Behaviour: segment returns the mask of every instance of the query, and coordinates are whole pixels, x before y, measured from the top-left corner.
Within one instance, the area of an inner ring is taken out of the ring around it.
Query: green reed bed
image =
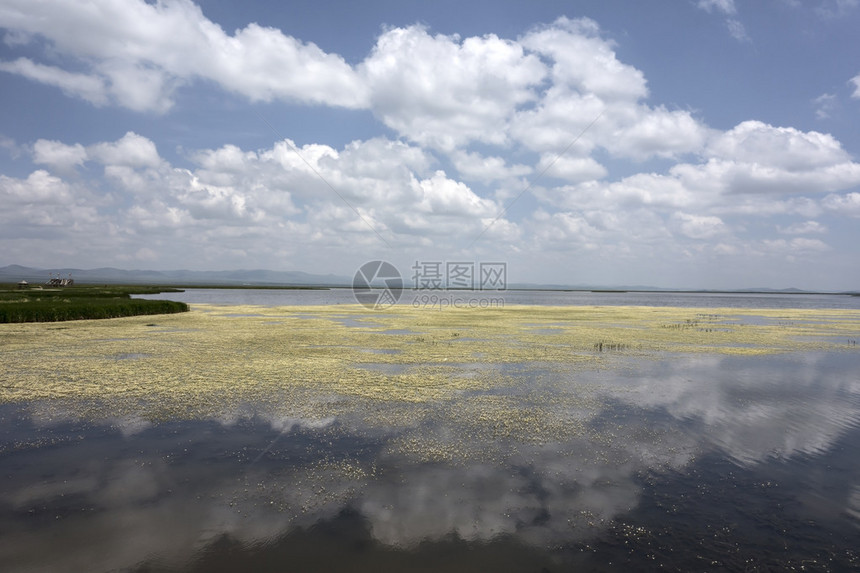
[[[157,287],[135,286],[80,286],[60,288],[43,288],[19,289],[12,285],[0,285],[0,323],[44,322],[127,317],[131,316],[175,313],[188,311],[188,305],[179,301],[132,299],[131,294],[153,294],[161,292],[172,292],[176,290]]]

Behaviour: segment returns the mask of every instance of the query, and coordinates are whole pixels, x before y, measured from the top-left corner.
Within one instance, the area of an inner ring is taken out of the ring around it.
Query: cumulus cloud
[[[140,261],[152,257],[155,241],[182,241],[191,250],[217,248],[216,244],[244,245],[251,251],[260,242],[349,246],[378,244],[376,233],[385,235],[385,240],[405,245],[430,241],[449,245],[467,233],[476,236],[502,209],[496,201],[480,196],[465,183],[434,167],[435,159],[416,146],[383,138],[352,142],[339,150],[319,143],[300,146],[288,140],[260,150],[244,150],[232,144],[188,154],[192,168],[177,168],[160,156],[153,141],[132,131],[117,140],[84,146],[40,139],[33,147],[34,159],[57,173],[39,170],[26,179],[3,178],[2,197],[6,203],[24,205],[34,213],[50,213],[64,202],[88,207],[85,218],[77,222],[72,212],[52,214],[51,222],[62,221],[71,236],[84,219],[96,228],[114,228],[114,235],[93,243],[123,245]],[[105,176],[86,193],[77,193],[60,175],[88,164],[102,165]],[[516,236],[516,226],[502,218],[489,235],[493,237]],[[143,236],[149,237],[146,245],[139,242]],[[236,252],[248,256],[244,247]]]
[[[728,131],[715,136],[709,144],[707,151],[713,157],[764,164],[796,171],[843,163],[850,160],[849,154],[843,150],[839,142],[830,135],[813,131],[805,132],[789,127],[775,127],[760,121],[744,121]]]
[[[161,160],[154,143],[149,139],[132,132],[128,132],[120,139],[115,142],[95,144],[88,149],[88,154],[94,159],[108,165],[131,167],[156,167]]]
[[[303,43],[274,29],[252,24],[229,35],[204,16],[200,8],[188,0],[152,4],[139,0],[125,2],[99,1],[85,7],[58,0],[11,0],[0,11],[0,25],[14,32],[43,37],[63,53],[88,69],[86,73],[73,73],[23,59],[0,64],[0,69],[51,85],[98,105],[113,101],[134,110],[164,112],[172,106],[172,92],[178,84],[198,78],[212,81],[253,101],[291,100],[356,108],[366,106],[367,91],[355,72],[340,56],[328,54],[315,45]]]
[[[50,166],[61,171],[68,171],[74,167],[83,165],[88,158],[87,151],[85,147],[78,143],[71,145],[67,145],[57,141],[44,140],[40,139],[33,146],[33,162],[37,164],[42,164]]]
[[[68,203],[70,196],[69,186],[61,179],[43,170],[37,170],[28,176],[26,180],[18,179],[0,175],[0,193],[7,204],[41,203],[48,204],[63,204]]]
[[[550,177],[554,177],[571,182],[589,181],[602,178],[608,174],[607,169],[591,157],[574,157],[554,155],[543,153],[537,167],[538,172]]]
[[[724,194],[767,193],[781,194],[816,193],[847,189],[860,184],[860,167],[831,135],[814,132],[803,132],[794,128],[776,127],[757,121],[747,121],[726,132],[716,134],[707,145],[704,153],[708,162],[696,164],[677,164],[670,169],[670,173],[690,189],[712,189]]]
[[[523,177],[532,173],[532,168],[523,164],[507,165],[504,158],[496,156],[484,156],[476,152],[458,151],[452,154],[452,160],[460,176],[468,180],[474,180],[486,183],[503,179]]]
[[[642,160],[652,157],[674,158],[687,154],[700,152],[711,131],[686,111],[670,111],[663,107],[651,108],[640,105],[633,108],[624,109],[608,117],[615,123],[610,137],[601,142],[605,148],[619,156]]]
[[[551,25],[538,27],[522,39],[523,45],[540,54],[553,59],[551,74],[555,84],[584,93],[591,93],[603,99],[637,99],[647,95],[646,81],[641,71],[618,60],[611,42],[600,37],[600,28],[596,22],[588,18],[572,19],[561,17]]]
[[[86,187],[73,185],[42,169],[38,169],[25,178],[18,178],[0,175],[0,203],[7,208],[0,210],[0,237],[4,242],[4,250],[11,254],[17,253],[18,247],[24,252],[32,251],[38,240],[51,241],[51,253],[68,254],[76,249],[72,237],[81,233],[88,236],[93,231],[104,230],[98,212],[98,199],[93,196]]]
[[[285,252],[300,244],[366,246],[380,242],[374,230],[393,244],[417,248],[438,244],[460,249],[480,234],[480,247],[507,253],[531,247],[566,251],[611,249],[631,255],[659,244],[665,253],[694,252],[705,240],[736,247],[735,233],[753,232],[759,242],[776,228],[783,236],[819,233],[813,225],[758,223],[756,219],[780,215],[808,219],[839,215],[856,216],[860,166],[833,135],[747,120],[725,131],[712,128],[696,113],[651,102],[644,72],[618,58],[615,44],[593,20],[563,18],[525,30],[519,37],[438,35],[420,25],[383,29],[363,60],[350,65],[341,56],[255,23],[228,34],[188,0],[158,3],[95,1],[84,8],[53,0],[10,0],[0,11],[10,52],[27,45],[27,57],[0,63],[0,69],[48,84],[100,106],[115,105],[142,112],[169,113],[177,93],[204,82],[252,101],[283,101],[367,109],[395,135],[355,141],[335,147],[319,141],[299,145],[287,139],[258,150],[228,144],[185,152],[183,168],[160,156],[161,141],[131,131],[115,140],[89,144],[40,138],[26,148],[40,176],[5,182],[18,195],[30,186],[37,205],[49,176],[67,187],[69,200],[90,210],[82,215],[130,243],[122,256],[149,255],[137,241],[145,234],[228,250],[244,257],[267,240]],[[737,5],[729,0],[704,0],[697,7],[722,17],[737,18]],[[832,96],[824,94],[814,101],[820,116],[829,112]],[[494,217],[522,196],[504,219]],[[851,79],[860,95],[860,78]]]
[[[430,35],[423,26],[389,29],[380,36],[371,54],[361,65],[361,72],[371,87],[373,108],[384,123],[416,142],[448,150],[470,140],[499,144],[506,141],[506,124],[517,106],[536,99],[534,88],[543,78],[548,70],[535,54],[527,54],[520,44],[491,35],[468,38],[461,42],[458,36]]]

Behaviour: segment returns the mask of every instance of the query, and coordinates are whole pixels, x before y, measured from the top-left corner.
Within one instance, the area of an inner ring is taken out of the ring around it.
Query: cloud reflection
[[[388,414],[360,399],[338,404],[341,414],[313,418],[270,412],[240,412],[217,420],[153,424],[133,417],[106,420],[104,425],[74,426],[73,415],[36,406],[30,410],[31,439],[3,449],[4,467],[9,478],[0,497],[0,560],[21,571],[108,570],[153,563],[180,568],[224,535],[248,547],[276,540],[299,528],[309,530],[321,520],[334,520],[346,509],[359,512],[377,543],[404,549],[454,536],[470,542],[487,542],[505,535],[541,549],[592,539],[639,505],[645,473],[683,469],[704,454],[718,452],[747,467],[768,460],[821,455],[860,421],[860,392],[850,354],[800,354],[765,358],[696,356],[636,362],[634,367],[570,375],[557,371],[540,379],[524,375],[520,385],[502,396],[464,395],[451,402],[387,406]],[[856,487],[846,511],[859,514]]]

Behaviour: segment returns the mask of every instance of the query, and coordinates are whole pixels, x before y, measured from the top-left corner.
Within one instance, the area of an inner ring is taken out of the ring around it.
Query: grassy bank
[[[0,323],[45,322],[76,320],[115,318],[133,316],[184,312],[188,310],[187,304],[176,301],[132,299],[131,294],[154,294],[162,292],[182,292],[171,288],[144,286],[123,286],[119,285],[101,286],[88,285],[60,288],[41,288],[19,289],[13,284],[0,284]]]

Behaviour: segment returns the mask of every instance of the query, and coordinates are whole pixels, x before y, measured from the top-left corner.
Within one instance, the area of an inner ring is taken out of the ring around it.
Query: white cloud
[[[860,193],[856,192],[851,192],[843,195],[831,194],[824,198],[823,205],[826,209],[842,214],[854,217],[860,217]]]
[[[198,7],[186,0],[154,5],[132,0],[121,8],[104,0],[88,11],[48,0],[50,17],[34,17],[32,3],[16,0],[0,13],[0,25],[21,33],[39,35],[87,70],[86,75],[28,61],[9,69],[49,83],[100,104],[112,101],[135,111],[166,112],[172,107],[174,92],[198,77],[255,100],[283,99],[350,107],[368,107],[388,126],[416,143],[453,153],[473,141],[495,145],[522,144],[533,150],[559,153],[598,116],[604,115],[572,151],[583,156],[599,144],[619,156],[642,160],[653,156],[670,157],[699,150],[707,130],[686,112],[647,107],[638,101],[648,95],[643,72],[618,60],[611,42],[603,38],[594,20],[560,18],[552,24],[535,28],[518,40],[506,40],[493,35],[463,38],[431,34],[421,26],[390,29],[381,34],[369,56],[354,69],[339,56],[325,53],[312,44],[304,44],[273,29],[251,24],[230,36],[205,17]]]
[[[743,24],[738,20],[734,18],[730,18],[725,21],[730,35],[736,40],[740,42],[750,42],[751,40]]]
[[[600,29],[595,21],[585,18],[572,20],[561,16],[552,25],[539,27],[527,34],[521,41],[525,47],[553,60],[551,75],[554,85],[565,87],[572,92],[589,93],[605,100],[619,99],[633,100],[647,96],[646,82],[642,72],[618,60],[610,42],[600,37]]]
[[[737,11],[733,0],[700,0],[696,3],[698,7],[708,12],[717,11],[727,15],[734,15]]]
[[[698,0],[697,7],[709,13],[719,13],[726,17],[725,22],[730,35],[736,40],[740,42],[750,42],[751,40],[742,22],[736,17],[737,13],[737,8],[733,0]]]
[[[860,184],[860,164],[853,162],[849,154],[843,150],[839,142],[830,135],[817,132],[803,132],[794,128],[774,127],[758,121],[745,121],[731,130],[714,136],[706,147],[705,154],[710,157],[706,163],[697,165],[678,164],[669,171],[692,188],[718,187],[725,193],[816,193],[841,190]]]
[[[717,235],[725,232],[726,228],[722,220],[718,217],[697,215],[680,212],[676,212],[673,216],[674,221],[681,233],[690,238],[695,239],[709,239]]]
[[[663,107],[651,108],[640,105],[633,107],[618,109],[607,115],[607,119],[615,123],[610,136],[601,139],[601,144],[613,154],[638,160],[643,160],[653,157],[671,158],[686,154],[700,152],[709,135],[710,131],[687,111],[669,111]],[[597,131],[608,131],[599,126]]]
[[[799,196],[790,197],[783,199],[768,195],[735,195],[727,198],[727,200],[715,205],[712,210],[715,214],[728,215],[737,215],[767,217],[774,215],[797,215],[802,217],[811,218],[820,216],[823,212],[820,202],[811,198]]]
[[[691,189],[716,190],[722,194],[746,194],[765,193],[777,195],[782,194],[818,193],[841,190],[860,184],[860,164],[848,161],[841,163],[804,170],[799,170],[766,164],[717,159],[710,159],[707,163],[694,165],[690,164],[678,164],[670,169],[670,173]]]
[[[542,248],[567,254],[611,252],[629,261],[650,256],[695,258],[708,253],[744,254],[737,232],[764,253],[763,238],[778,229],[785,250],[814,251],[816,244],[793,243],[788,235],[823,233],[828,216],[859,214],[860,166],[833,135],[747,120],[726,131],[710,128],[696,113],[651,102],[644,73],[619,59],[615,45],[592,20],[562,18],[512,39],[435,34],[420,25],[385,29],[363,61],[350,66],[340,56],[254,23],[228,35],[187,0],[153,4],[132,0],[122,4],[99,0],[80,8],[45,0],[44,18],[34,18],[33,2],[10,0],[0,10],[0,22],[19,44],[30,41],[29,58],[43,48],[46,65],[27,58],[1,64],[5,69],[64,89],[69,95],[139,111],[168,112],[177,93],[200,80],[254,101],[280,100],[368,109],[395,134],[339,146],[282,140],[264,149],[244,149],[234,144],[188,152],[182,169],[161,157],[155,140],[130,131],[117,140],[86,144],[39,139],[28,149],[36,167],[32,181],[6,178],[7,196],[47,197],[45,188],[86,211],[80,218],[114,229],[111,238],[131,260],[144,247],[163,253],[154,240],[187,245],[196,258],[224,265],[258,249],[260,254],[294,252],[307,245],[353,252],[380,244],[376,231],[401,252],[414,248],[460,249],[492,223],[477,247],[506,254]],[[699,8],[729,18],[737,14],[734,2],[699,2]],[[529,185],[539,208],[525,200],[514,204],[506,220],[493,218]],[[820,116],[828,113],[835,96],[824,94],[813,101]],[[760,220],[776,215],[808,220],[793,224]],[[44,214],[45,220],[68,222],[68,214]],[[137,243],[143,235],[153,238],[151,246]],[[851,80],[860,95],[860,74]]]
[[[2,64],[2,69],[52,85],[99,105],[106,103],[109,94],[119,104],[138,111],[164,112],[172,106],[171,93],[177,83],[198,78],[214,81],[226,89],[256,101],[279,99],[362,108],[367,105],[367,90],[357,75],[340,56],[327,54],[313,44],[305,44],[274,29],[251,24],[231,36],[205,17],[199,7],[187,0],[151,4],[140,0],[121,2],[99,0],[84,6],[59,0],[47,0],[37,3],[27,0],[9,0],[0,13],[0,25],[16,33],[42,36],[65,55],[90,68],[87,74],[67,72],[24,59]]]
[[[25,180],[18,179],[0,175],[0,195],[3,199],[3,204],[34,204],[38,203],[49,204],[67,204],[71,198],[69,186],[59,178],[43,170],[36,170]]]
[[[546,75],[546,68],[535,55],[526,54],[522,46],[513,41],[501,39],[494,35],[467,38],[461,42],[458,36],[431,35],[422,26],[390,29],[380,36],[372,52],[359,68],[371,88],[374,111],[385,124],[421,144],[450,150],[470,140],[501,144],[506,141],[506,124],[516,107],[537,98],[533,89]]]
[[[156,167],[161,161],[154,142],[133,132],[127,132],[123,137],[115,142],[94,144],[88,148],[88,153],[91,158],[107,165],[131,167]]]
[[[827,228],[819,222],[810,220],[807,221],[795,223],[786,227],[778,227],[779,233],[796,235],[801,234],[819,234],[827,232]]]
[[[521,40],[524,45],[552,61],[551,84],[546,90],[537,105],[532,108],[518,111],[511,124],[511,136],[528,148],[541,152],[560,153],[575,141],[569,153],[574,156],[589,154],[597,145],[617,156],[641,160],[653,157],[670,157],[700,151],[709,134],[707,128],[685,111],[670,111],[663,107],[650,107],[640,102],[649,94],[642,71],[618,61],[611,42],[601,37],[598,25],[589,19],[571,20],[562,17],[552,25],[535,29]]]
[[[17,159],[21,155],[22,149],[13,138],[8,137],[0,133],[0,149],[4,149],[13,159]]]
[[[91,188],[101,194],[74,196],[62,178],[38,170],[26,181],[7,179],[4,193],[7,204],[73,204],[79,199],[90,208],[96,227],[118,222],[116,234],[108,242],[130,245],[123,251],[134,254],[144,247],[154,250],[157,242],[185,244],[185,257],[194,251],[200,259],[222,256],[242,257],[262,242],[271,243],[273,249],[284,243],[306,246],[352,248],[379,245],[374,230],[394,244],[417,246],[434,238],[435,245],[453,245],[464,236],[475,236],[498,215],[501,207],[440,170],[432,171],[433,158],[417,147],[383,138],[352,142],[340,150],[314,143],[298,147],[291,141],[279,142],[269,149],[248,152],[233,145],[190,153],[194,169],[175,168],[159,156],[153,142],[131,131],[117,141],[96,143],[87,147],[40,140],[34,148],[40,159],[56,168],[97,162],[104,165],[104,177]],[[485,236],[496,240],[517,237],[517,226],[501,218]],[[145,235],[147,244],[138,243]]]
[[[676,178],[652,173],[640,173],[612,182],[588,181],[575,186],[562,188],[551,191],[540,193],[540,197],[558,206],[569,208],[609,208],[615,210],[645,206],[668,209],[699,207],[712,203],[714,199],[708,195],[706,190],[701,190],[697,193],[693,192]]]
[[[67,145],[60,142],[40,139],[33,146],[33,162],[37,164],[44,164],[60,171],[68,171],[78,166],[82,166],[88,158],[87,150],[81,144]]]
[[[769,240],[763,240],[762,243],[766,250],[780,254],[807,254],[818,253],[828,251],[831,247],[819,239],[813,239],[798,237],[790,240],[781,239]]]
[[[419,184],[423,197],[419,205],[422,211],[428,213],[448,215],[460,217],[491,217],[496,215],[498,209],[492,201],[480,198],[464,184],[450,179],[441,171],[437,171],[431,178],[422,180]]]
[[[835,110],[837,105],[836,94],[829,94],[825,93],[812,100],[812,102],[815,107],[815,114],[817,119],[828,119]]]
[[[707,152],[712,157],[779,167],[791,171],[800,171],[850,162],[850,156],[833,136],[813,131],[805,132],[789,127],[775,127],[759,121],[744,121],[728,131],[715,136],[708,145]]]
[[[543,153],[537,167],[537,171],[546,175],[571,182],[579,182],[600,179],[606,176],[608,172],[606,168],[590,157],[579,157],[559,156]]]
[[[20,248],[24,254],[39,250],[39,241],[47,241],[52,256],[64,256],[78,249],[73,237],[88,234],[101,228],[97,208],[98,200],[91,196],[86,187],[75,187],[42,169],[33,172],[25,179],[16,178],[0,175],[0,203],[6,207],[0,210],[0,238],[3,242],[6,256],[14,255]]]
[[[860,99],[860,73],[849,80],[849,83],[853,84],[854,88],[854,92],[852,93],[851,97],[855,99]]]
[[[486,183],[504,179],[523,177],[533,172],[532,168],[526,165],[516,164],[508,166],[503,158],[495,156],[483,156],[479,153],[458,151],[450,155],[458,172],[464,179],[478,181]]]
[[[0,71],[17,74],[34,81],[59,88],[68,95],[79,97],[95,105],[100,106],[108,102],[106,85],[104,79],[95,75],[71,72],[56,67],[37,63],[27,58],[20,58],[13,61],[0,61]]]
[[[173,106],[172,93],[179,80],[165,73],[161,70],[136,63],[107,61],[99,66],[99,70],[109,83],[109,91],[115,100],[131,110],[140,112],[151,111],[158,113],[163,113],[167,111]]]
[[[628,245],[632,253],[645,247],[632,245],[631,237],[649,237],[648,241],[661,241],[665,252],[681,252],[698,244],[686,241],[721,241],[721,254],[738,253],[729,229],[760,226],[754,219],[778,214],[817,217],[823,212],[822,203],[805,195],[848,189],[860,183],[860,168],[832,136],[815,132],[804,132],[791,128],[777,128],[758,122],[745,122],[726,132],[713,132],[701,151],[702,161],[698,163],[676,163],[665,173],[639,173],[614,181],[587,180],[572,186],[533,189],[539,201],[568,213],[560,219],[548,214],[541,223],[546,229],[538,232],[543,242],[569,243],[574,234],[581,239],[590,225],[604,234],[590,235],[585,244],[621,247]],[[784,241],[784,251],[808,252],[826,247],[822,242]],[[833,195],[824,200],[828,209],[842,208],[851,213],[851,194],[844,197]],[[811,222],[783,229],[794,234],[807,234],[826,230],[823,225]],[[595,225],[596,218],[588,213],[603,213],[603,221],[615,221],[612,226]],[[665,230],[667,226],[677,233],[674,239],[667,238]],[[635,210],[637,218],[623,217]]]
[[[541,152],[560,153],[566,149],[575,154],[585,155],[591,152],[596,145],[595,139],[598,123],[602,124],[606,109],[605,103],[592,94],[579,95],[558,87],[551,87],[536,107],[518,112],[512,120],[510,130],[512,138],[530,150]]]

